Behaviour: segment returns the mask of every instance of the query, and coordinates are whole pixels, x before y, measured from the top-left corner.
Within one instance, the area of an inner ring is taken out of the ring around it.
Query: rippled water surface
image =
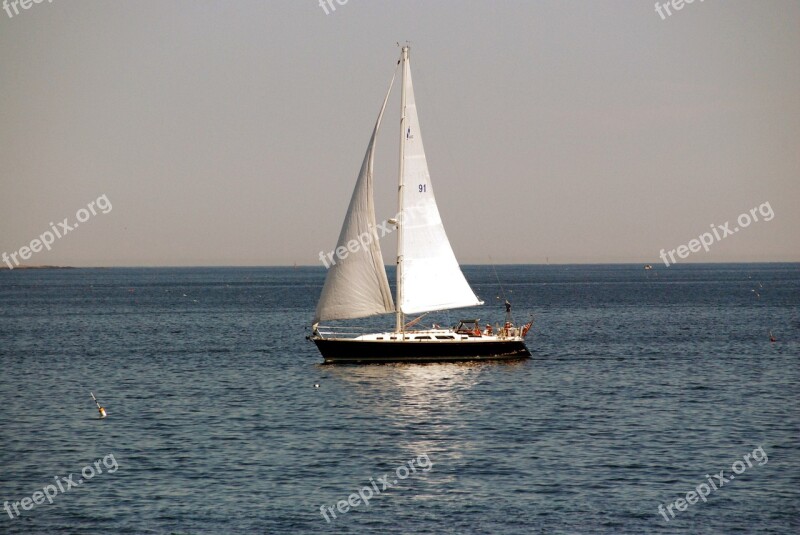
[[[424,322],[452,323],[462,316],[502,321],[502,292],[514,302],[517,322],[534,313],[537,321],[528,342],[534,358],[507,364],[323,366],[314,346],[304,339],[325,274],[321,268],[32,270],[0,272],[0,461],[0,501],[17,502],[72,472],[75,482],[99,459],[100,473],[40,504],[14,515],[0,510],[0,533],[766,533],[800,533],[800,264],[680,266],[643,271],[641,266],[498,266],[501,291],[491,267],[467,266],[464,273],[488,306],[427,317]],[[764,456],[707,497],[666,519],[658,512],[723,470],[728,479],[733,464],[761,446]],[[336,504],[363,487],[381,489],[384,475],[391,487],[342,513]],[[108,419],[98,420],[90,390],[108,410]],[[391,328],[392,317],[356,323]],[[337,516],[326,521],[319,509],[329,505]],[[415,472],[403,472],[413,459]]]

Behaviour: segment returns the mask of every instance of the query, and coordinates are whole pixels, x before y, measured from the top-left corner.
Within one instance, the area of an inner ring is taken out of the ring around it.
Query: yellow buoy
[[[91,395],[97,406],[99,414],[101,419],[106,418],[107,414],[105,408],[101,406],[97,400],[92,392],[90,392]]]

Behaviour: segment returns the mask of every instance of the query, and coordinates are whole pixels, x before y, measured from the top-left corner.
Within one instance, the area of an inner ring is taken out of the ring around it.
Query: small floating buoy
[[[101,406],[97,400],[92,392],[90,392],[90,394],[95,402],[101,419],[107,418],[107,414],[105,408]]]
[[[315,383],[314,386],[315,388],[319,388],[320,387],[319,383]]]

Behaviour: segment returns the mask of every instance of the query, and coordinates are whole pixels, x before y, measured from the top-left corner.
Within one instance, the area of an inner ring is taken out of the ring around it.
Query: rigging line
[[[509,321],[513,323],[513,317],[511,311],[511,306],[510,302],[507,298],[502,284],[497,273],[493,260],[489,254],[490,261],[498,284],[501,290],[501,294],[503,298],[504,304],[506,308],[506,321]]]
[[[503,286],[500,280],[496,270],[495,265],[491,256],[490,254],[489,256],[490,262],[495,276],[499,286],[501,290],[501,294],[503,298],[504,302],[507,301]]]
[[[424,313],[405,325],[404,330],[412,326],[418,322],[430,313],[431,312],[426,312]]]

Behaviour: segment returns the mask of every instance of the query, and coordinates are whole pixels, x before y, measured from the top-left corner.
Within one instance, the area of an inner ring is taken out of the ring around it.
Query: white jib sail
[[[421,136],[411,77],[409,62],[404,61],[404,79],[406,97],[404,144],[404,158],[402,216],[403,233],[400,247],[402,258],[402,281],[403,287],[400,306],[403,313],[408,314],[478,305],[483,303],[474,294],[461,271],[444,229],[435,199]]]
[[[347,212],[337,243],[316,310],[314,324],[326,320],[360,318],[380,314],[394,312],[394,305],[378,240],[375,215],[373,191],[373,164],[376,138],[396,74],[395,73],[377,119]]]

